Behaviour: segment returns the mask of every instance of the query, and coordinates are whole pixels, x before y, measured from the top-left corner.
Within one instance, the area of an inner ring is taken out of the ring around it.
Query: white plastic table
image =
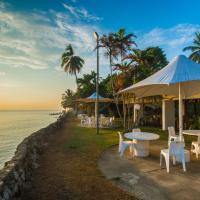
[[[125,138],[133,140],[133,145],[134,155],[140,157],[145,157],[149,156],[149,141],[154,140],[155,140],[159,139],[159,135],[157,134],[145,132],[128,132],[130,133],[125,133],[124,136]]]
[[[198,137],[198,141],[200,141],[200,130],[183,130],[183,134],[186,135],[197,136]]]

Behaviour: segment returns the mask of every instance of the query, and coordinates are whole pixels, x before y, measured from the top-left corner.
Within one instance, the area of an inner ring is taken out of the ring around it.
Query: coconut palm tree
[[[134,66],[129,62],[122,62],[124,63],[115,64],[113,68],[114,72],[116,70],[119,72],[115,78],[115,82],[114,82],[116,90],[118,91],[123,89],[128,86],[130,85],[127,85],[127,82],[130,82],[130,76],[132,79],[132,74],[134,73],[132,73]]]
[[[84,61],[81,57],[74,55],[74,51],[72,45],[70,44],[68,45],[67,45],[63,54],[62,53],[61,62],[61,66],[67,74],[68,73],[72,75],[75,75],[77,87],[78,87],[78,83],[77,72],[78,74],[81,70],[83,66],[84,62]]]
[[[122,61],[122,58],[126,53],[129,48],[134,44],[136,45],[134,41],[131,39],[136,36],[132,34],[130,34],[126,35],[126,33],[125,29],[121,29],[116,33],[111,33],[107,35],[104,34],[100,39],[100,47],[102,47],[106,50],[105,53],[106,57],[110,58],[109,59],[110,68],[111,82],[112,88],[117,110],[120,117],[121,119],[121,115],[119,111],[118,104],[115,94],[115,91],[113,77],[113,59],[118,59],[116,58],[120,55]]]
[[[135,36],[137,35],[131,34],[133,33],[129,34],[126,34],[126,30],[123,28],[122,28],[118,30],[118,32],[114,34],[115,40],[115,45],[120,55],[121,59],[121,61],[122,61],[124,57],[127,53],[128,49],[129,51],[130,49],[133,45],[136,46],[137,46],[136,42],[132,39],[137,37]]]
[[[124,60],[129,60],[133,69],[134,69],[135,74],[134,77],[134,82],[137,81],[139,81],[149,76],[168,64],[168,62],[166,58],[166,56],[163,51],[160,47],[149,47],[143,50],[137,49],[132,49],[130,54],[125,57]]]
[[[200,32],[196,32],[195,35],[196,36],[193,41],[193,45],[191,46],[186,47],[182,50],[184,51],[186,51],[190,50],[192,52],[189,57],[190,59],[198,63],[200,63]]]
[[[119,109],[117,100],[115,96],[115,90],[113,78],[113,59],[116,59],[118,55],[118,51],[117,51],[115,35],[112,33],[110,33],[107,35],[104,34],[100,39],[100,47],[104,48],[105,50],[105,55],[108,59],[109,57],[110,74],[110,76],[112,91],[115,102],[116,107],[119,115],[121,119],[121,115]]]
[[[105,50],[105,55],[108,59],[109,57],[109,62],[111,78],[111,83],[113,92],[113,96],[115,92],[114,88],[113,77],[113,68],[112,70],[113,63],[113,59],[117,58],[118,53],[117,52],[116,43],[115,38],[113,33],[111,33],[107,35],[104,34],[100,39],[100,47],[104,48]]]
[[[136,83],[137,77],[141,75],[142,69],[148,64],[146,58],[144,51],[143,51],[139,49],[132,49],[130,53],[131,54],[129,54],[123,58],[125,59],[123,60],[129,60],[131,65],[134,70],[133,81],[133,83]]]

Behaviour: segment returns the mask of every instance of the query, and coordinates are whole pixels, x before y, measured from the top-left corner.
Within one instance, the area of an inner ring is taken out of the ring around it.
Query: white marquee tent
[[[141,97],[159,95],[179,97],[179,134],[182,139],[182,127],[183,122],[182,117],[182,99],[193,98],[200,94],[200,65],[192,61],[183,55],[179,55],[172,60],[168,65],[159,71],[147,78],[119,92],[119,94],[126,93],[134,93],[136,97],[140,98]]]

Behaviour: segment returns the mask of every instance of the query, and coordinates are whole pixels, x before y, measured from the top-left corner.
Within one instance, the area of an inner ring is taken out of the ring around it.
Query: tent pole
[[[97,102],[95,100],[95,122],[97,122]]]
[[[123,94],[123,121],[124,131],[126,131],[126,124],[125,126],[126,122],[125,109],[125,96]]]
[[[182,107],[182,94],[181,87],[181,83],[179,83],[179,135],[181,142],[183,139],[182,131],[183,129],[183,122]]]

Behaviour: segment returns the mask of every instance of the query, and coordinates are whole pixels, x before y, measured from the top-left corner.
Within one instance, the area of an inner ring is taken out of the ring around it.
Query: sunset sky
[[[145,0],[128,0],[124,1],[118,0],[59,0],[8,0],[4,1],[0,0],[0,106],[0,110],[5,109],[60,109],[60,104],[61,94],[68,88],[76,90],[75,78],[65,74],[60,67],[60,57],[66,45],[70,43],[75,47],[75,53],[84,58],[85,64],[81,75],[95,69],[96,59],[94,49],[95,43],[92,32],[97,31],[100,35],[112,31],[116,31],[121,27],[126,28],[127,32],[134,32],[137,36],[136,42],[140,48],[159,45],[166,53],[168,60],[179,54],[183,54],[182,48],[192,43],[195,31],[200,31],[200,23],[199,25],[200,14],[199,10],[200,2],[196,0],[187,1],[171,0],[153,0],[149,1]],[[102,77],[109,72],[107,61],[101,54],[100,63],[100,73]]]

